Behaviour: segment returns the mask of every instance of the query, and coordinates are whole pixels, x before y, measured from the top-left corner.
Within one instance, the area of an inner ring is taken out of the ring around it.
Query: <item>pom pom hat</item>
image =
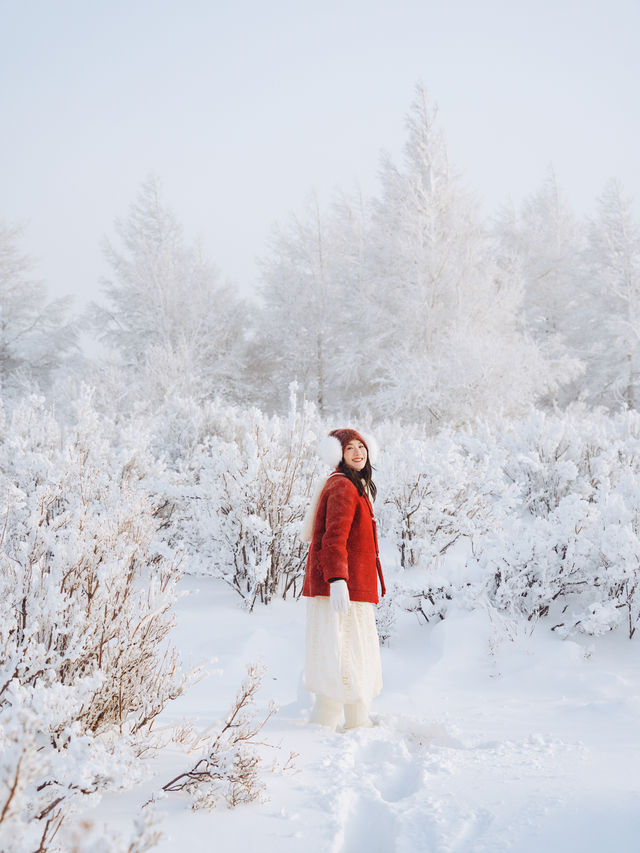
[[[375,441],[369,436],[366,437],[354,429],[346,428],[334,429],[330,434],[319,442],[317,449],[318,455],[322,460],[326,464],[333,468],[339,464],[343,456],[344,448],[352,441],[361,441],[367,449],[369,460],[373,463],[377,448]]]

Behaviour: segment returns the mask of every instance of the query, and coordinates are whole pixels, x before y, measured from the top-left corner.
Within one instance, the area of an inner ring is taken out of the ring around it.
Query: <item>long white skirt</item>
[[[382,690],[382,677],[379,644],[373,605],[367,602],[351,602],[348,614],[336,613],[331,607],[329,596],[316,596],[307,598],[305,686],[311,692],[344,704],[350,704],[361,701],[367,703]]]

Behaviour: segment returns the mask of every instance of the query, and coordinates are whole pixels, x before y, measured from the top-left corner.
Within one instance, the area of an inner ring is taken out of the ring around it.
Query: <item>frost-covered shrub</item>
[[[158,476],[142,435],[124,429],[115,445],[108,435],[114,424],[98,417],[87,394],[77,404],[74,423],[63,431],[37,398],[20,406],[0,437],[0,665],[0,846],[2,850],[49,849],[64,818],[105,791],[134,783],[141,774],[139,757],[152,746],[149,727],[168,701],[182,692],[185,681],[168,640],[178,571],[169,558],[157,552],[154,509],[143,480]]]
[[[276,704],[270,703],[268,710],[262,718],[257,714],[256,695],[261,685],[264,669],[257,664],[249,664],[247,677],[238,692],[232,707],[221,729],[215,736],[207,738],[205,743],[194,745],[202,753],[191,769],[181,773],[163,786],[163,792],[185,791],[191,796],[194,809],[213,809],[223,800],[231,808],[241,804],[263,799],[265,786],[262,776],[267,767],[260,752],[261,747],[280,748],[263,740],[258,742],[256,738],[266,723],[277,710]],[[290,770],[295,754],[291,753],[285,767]]]
[[[419,565],[431,568],[462,537],[487,528],[492,511],[492,493],[496,486],[494,473],[483,456],[472,456],[449,432],[428,438],[405,438],[398,429],[399,439],[386,448],[380,462],[380,482],[383,507],[379,513],[383,532],[394,540],[398,549],[400,566],[404,569]]]
[[[195,457],[212,435],[226,441],[236,441],[246,429],[246,409],[231,405],[218,398],[200,401],[192,398],[175,396],[166,400],[163,406],[157,408],[152,415],[147,417],[147,428],[151,435],[151,449],[155,456],[163,458],[169,468],[183,471],[193,468],[196,474],[198,469]]]
[[[523,506],[532,516],[544,516],[556,509],[562,499],[570,495],[577,495],[588,500],[593,494],[594,486],[589,468],[589,446],[587,442],[588,421],[584,419],[577,421],[569,416],[561,417],[549,415],[541,411],[533,411],[527,419],[508,424],[497,440],[503,445],[506,454],[504,472],[507,479],[518,486]]]
[[[376,623],[381,644],[385,644],[394,633],[398,611],[413,613],[424,623],[436,622],[444,619],[449,606],[459,592],[453,582],[444,580],[444,582],[427,583],[423,589],[415,589],[401,582],[390,584],[387,590],[387,594],[381,601],[376,611]]]
[[[444,620],[449,605],[456,593],[456,588],[452,582],[429,584],[424,588],[404,595],[403,608],[408,611],[417,613],[427,622]]]
[[[383,635],[391,634],[397,608],[423,614],[426,620],[446,616],[447,595],[460,606],[476,607],[476,599],[486,601],[507,619],[544,620],[552,628],[565,635],[578,630],[596,635],[621,626],[633,638],[640,615],[640,547],[638,537],[640,504],[640,417],[635,411],[612,415],[575,409],[559,415],[533,411],[525,420],[476,423],[472,429],[432,436],[394,432],[380,464],[383,504],[381,528],[396,542],[400,567],[413,571],[400,573],[378,618]],[[466,556],[458,547],[467,542]]]
[[[544,517],[531,518],[515,516],[505,518],[500,528],[487,534],[481,543],[475,542],[478,563],[485,576],[490,599],[500,609],[525,616],[528,620],[548,615],[554,602],[564,604],[569,596],[583,591],[591,581],[593,570],[593,559],[590,540],[585,531],[592,522],[594,511],[590,505],[576,496],[571,495],[562,499],[557,507]]]
[[[640,617],[640,483],[636,475],[627,470],[611,490],[603,488],[598,494],[597,506],[598,512],[597,519],[588,532],[591,540],[593,568],[590,595],[584,596],[570,610],[565,624],[567,631],[576,628],[593,635],[598,635],[623,625],[630,639],[634,637]]]
[[[638,523],[640,459],[640,417],[631,411],[615,417],[585,412],[551,416],[534,413],[524,422],[508,424],[496,436],[496,442],[504,444],[504,472],[520,499],[514,503],[512,494],[500,510],[502,522],[484,535],[474,537],[472,562],[483,571],[489,600],[502,611],[520,614],[530,620],[549,616],[551,627],[565,634],[578,630],[597,635],[625,623],[629,636],[633,637],[640,612]]]
[[[301,523],[307,508],[317,463],[311,448],[319,430],[314,407],[306,403],[299,410],[296,405],[294,388],[287,417],[268,416],[256,409],[243,412],[231,407],[218,414],[219,432],[203,439],[182,466],[180,462],[168,493],[177,506],[173,527],[175,539],[182,538],[191,570],[220,576],[240,594],[251,609],[257,601],[269,603],[273,597],[300,596],[308,547],[300,538]]]
[[[484,543],[479,563],[487,572],[487,585],[491,599],[501,610],[523,615],[530,619],[550,616],[551,627],[566,635],[577,629],[592,635],[598,635],[624,625],[630,639],[634,636],[640,615],[640,498],[637,478],[628,475],[612,492],[603,490],[589,503],[572,494],[561,500],[559,506],[544,518],[526,519],[510,518],[500,533]]]

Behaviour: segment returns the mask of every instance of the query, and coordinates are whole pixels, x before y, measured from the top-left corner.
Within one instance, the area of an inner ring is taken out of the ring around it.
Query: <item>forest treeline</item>
[[[103,247],[110,272],[103,284],[103,298],[80,316],[74,316],[70,299],[47,301],[46,286],[33,280],[30,261],[21,253],[19,228],[4,224],[0,232],[0,387],[7,402],[35,389],[61,401],[78,395],[70,389],[84,381],[100,388],[109,406],[153,408],[170,395],[203,400],[216,398],[284,415],[292,380],[324,416],[349,416],[368,421],[391,417],[435,428],[460,425],[486,415],[520,416],[534,406],[563,408],[576,401],[609,409],[636,408],[640,397],[640,228],[620,184],[613,179],[602,189],[594,218],[581,219],[572,212],[553,173],[518,207],[506,206],[489,221],[481,216],[478,204],[449,163],[445,141],[424,90],[419,86],[409,112],[403,162],[382,156],[376,197],[337,193],[327,210],[313,197],[274,234],[260,261],[260,282],[254,298],[243,300],[196,243],[191,243],[163,199],[159,178],[149,177]],[[103,357],[86,358],[78,346],[81,329],[103,343]]]

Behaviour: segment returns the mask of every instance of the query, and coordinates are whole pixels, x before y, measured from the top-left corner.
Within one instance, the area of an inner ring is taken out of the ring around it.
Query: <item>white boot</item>
[[[310,718],[310,722],[328,727],[334,732],[337,726],[341,722],[343,710],[342,704],[320,694],[317,693],[313,710]]]
[[[344,705],[345,721],[345,730],[365,726],[370,726],[371,722],[369,715],[369,703],[359,699],[356,703]]]

